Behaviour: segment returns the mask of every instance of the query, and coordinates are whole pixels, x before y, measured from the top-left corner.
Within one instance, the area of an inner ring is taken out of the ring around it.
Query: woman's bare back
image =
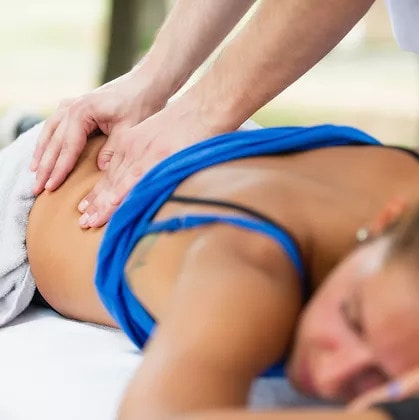
[[[418,197],[410,181],[414,179],[417,185],[419,174],[417,162],[403,152],[366,146],[356,147],[349,146],[324,149],[289,155],[243,159],[209,168],[187,179],[175,192],[179,195],[226,200],[252,208],[285,225],[294,235],[302,249],[304,259],[315,273],[314,280],[321,277],[354,245],[354,233],[359,226],[367,221],[390,198],[397,193],[404,194],[413,199]],[[103,235],[103,229],[83,230],[79,228],[77,204],[102,175],[96,165],[97,152],[105,140],[103,136],[91,140],[75,169],[61,188],[53,193],[44,193],[37,199],[30,216],[27,237],[28,254],[32,270],[40,291],[49,303],[61,313],[72,318],[114,325],[97,296],[93,282],[97,252]],[[170,297],[171,288],[181,263],[182,256],[191,242],[199,233],[199,229],[172,235],[161,235],[152,245],[141,243],[133,253],[132,262],[140,259],[148,264],[134,265],[136,283],[131,285],[137,295],[154,316],[160,317]],[[233,212],[215,207],[167,203],[156,216],[157,220],[179,212]],[[312,255],[313,244],[317,252]],[[320,252],[322,259],[316,258]]]
[[[77,209],[77,205],[83,197],[99,179],[101,174],[96,165],[96,157],[99,150],[104,141],[104,137],[98,137],[89,141],[87,146],[76,167],[62,186],[55,193],[44,192],[36,200],[30,214],[27,232],[27,248],[30,265],[37,284],[38,289],[51,306],[64,315],[72,318],[110,325],[114,324],[98,297],[94,287],[93,281],[97,251],[103,235],[103,228],[87,230],[83,230],[77,225],[80,214]]]

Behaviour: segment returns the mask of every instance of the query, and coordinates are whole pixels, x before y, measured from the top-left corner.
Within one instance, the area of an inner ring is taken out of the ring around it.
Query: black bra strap
[[[287,228],[280,224],[275,221],[269,217],[257,211],[247,207],[231,202],[223,200],[211,199],[199,198],[176,195],[171,195],[167,201],[170,201],[188,204],[211,205],[240,211],[241,212],[272,225],[279,230],[284,232],[293,239],[293,240],[297,245],[297,242],[294,237]]]

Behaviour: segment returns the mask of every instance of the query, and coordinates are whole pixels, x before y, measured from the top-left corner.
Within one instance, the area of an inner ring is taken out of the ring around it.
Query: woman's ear
[[[374,236],[381,234],[386,228],[394,222],[408,209],[410,204],[407,199],[403,196],[397,196],[392,198],[378,214],[368,225],[368,231]]]

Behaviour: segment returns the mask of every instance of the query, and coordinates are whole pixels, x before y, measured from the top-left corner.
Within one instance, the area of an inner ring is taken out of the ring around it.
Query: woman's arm
[[[291,265],[274,242],[263,236],[223,225],[204,228],[188,248],[168,308],[160,319],[160,324],[145,354],[144,361],[130,386],[121,410],[121,418],[125,420],[143,418],[160,420],[178,415],[216,408],[240,407],[245,404],[252,379],[281,359],[289,342],[299,310],[300,290]]]
[[[374,409],[357,413],[340,410],[310,409],[304,410],[287,410],[264,412],[252,411],[241,411],[237,410],[227,411],[211,412],[181,417],[176,417],[176,420],[391,420],[382,410]]]

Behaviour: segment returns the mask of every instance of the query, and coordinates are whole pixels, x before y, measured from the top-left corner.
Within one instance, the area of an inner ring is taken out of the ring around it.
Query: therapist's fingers
[[[103,171],[107,170],[115,152],[115,148],[114,146],[111,142],[107,141],[103,146],[98,154],[97,163],[98,168]]]
[[[40,194],[45,188],[53,168],[53,163],[57,160],[60,153],[61,148],[60,144],[52,141],[48,145],[48,147],[45,151],[38,166],[36,174],[36,179],[35,184],[33,188],[33,193],[36,195]]]
[[[403,387],[401,383],[397,381],[393,381],[384,386],[374,389],[358,397],[353,401],[349,404],[348,409],[352,411],[360,411],[366,409],[371,406],[380,402],[397,400],[402,398],[404,393]]]
[[[101,192],[106,190],[110,190],[116,172],[119,167],[124,159],[125,154],[123,149],[118,149],[111,153],[113,153],[107,166],[107,168],[99,182],[97,182],[93,189],[81,200],[78,206],[78,210],[82,213],[86,213],[92,214],[92,204],[96,199],[97,196],[101,194]]]
[[[41,160],[50,141],[54,133],[61,121],[63,117],[65,110],[74,100],[74,98],[66,98],[61,101],[58,107],[56,112],[49,118],[45,122],[42,129],[38,139],[31,163],[31,169],[33,172],[37,171]]]
[[[98,154],[97,161],[98,168],[103,171],[108,171],[111,176],[122,161],[125,155],[124,140],[125,136],[124,134],[129,126],[120,124],[114,127],[110,135],[104,144],[101,148]]]
[[[109,186],[109,196],[111,200],[111,204],[119,206],[126,196],[130,191],[149,170],[170,154],[169,148],[165,146],[164,147],[154,146],[157,144],[150,141],[143,140],[141,143],[131,143],[133,147],[129,149],[121,163],[115,168],[113,172],[109,174],[110,181]]]
[[[93,193],[95,197],[89,204],[79,221],[80,226],[84,228],[100,227],[107,223],[112,215],[119,206],[125,197],[136,183],[137,179],[127,174],[121,183],[116,183],[111,182],[107,179],[103,179],[99,184],[97,188]]]
[[[84,212],[79,221],[80,225],[85,228],[94,227],[99,227],[106,223],[133,187],[143,175],[142,163],[135,160],[127,153],[121,163],[110,162],[114,166],[110,172],[104,176],[91,192],[79,206],[79,210]]]
[[[169,154],[169,149],[163,142],[163,147],[157,142],[152,140],[154,136],[146,135],[141,126],[127,130],[119,129],[112,134],[113,139],[111,143],[115,150],[109,153],[111,155],[105,175],[93,189],[80,203],[78,207],[79,211],[84,213],[80,218],[79,223],[84,228],[101,226],[107,222],[113,213],[133,187],[144,175],[149,169],[162,159]],[[109,146],[103,150],[110,151]]]
[[[85,145],[87,140],[87,135],[84,130],[78,124],[70,123],[68,117],[64,117],[60,122],[47,146],[39,164],[36,177],[36,181],[33,193],[38,194],[44,189],[52,191],[59,187],[73,168]]]
[[[57,113],[57,114],[50,118],[46,120],[39,136],[35,150],[33,156],[31,163],[31,170],[34,172],[38,170],[41,161],[50,142],[52,137],[60,122],[62,117],[61,113]]]
[[[84,228],[95,227],[100,227],[108,221],[113,212],[118,206],[117,204],[112,204],[112,187],[114,183],[115,175],[117,171],[124,159],[125,155],[123,148],[115,151],[109,163],[108,168],[103,174],[102,178],[98,181],[94,187],[80,202],[78,206],[78,210],[83,213],[79,220],[80,226]]]
[[[380,402],[387,401],[401,400],[402,399],[417,395],[419,394],[419,369],[414,369],[396,380],[392,381],[381,387],[372,390],[364,394],[357,398],[349,405],[349,409],[357,411],[364,409]]]
[[[143,153],[144,142],[136,146],[136,150],[129,149],[120,163],[109,176],[110,181],[108,189],[108,192],[110,200],[110,204],[118,206],[133,187],[144,174],[143,159],[139,158],[146,152],[147,148],[146,146]]]
[[[73,169],[77,162],[87,142],[87,136],[84,130],[79,125],[71,124],[63,125],[62,132],[57,128],[56,136],[61,136],[58,141],[61,145],[61,147],[58,158],[54,164],[45,188],[52,191],[59,187]],[[71,139],[78,139],[74,142],[71,142]]]
[[[80,203],[79,208],[84,208],[84,205],[88,205],[79,219],[79,225],[83,228],[99,227],[104,225],[109,219],[118,206],[112,204],[112,197],[108,179],[104,176],[96,185],[90,194]]]

